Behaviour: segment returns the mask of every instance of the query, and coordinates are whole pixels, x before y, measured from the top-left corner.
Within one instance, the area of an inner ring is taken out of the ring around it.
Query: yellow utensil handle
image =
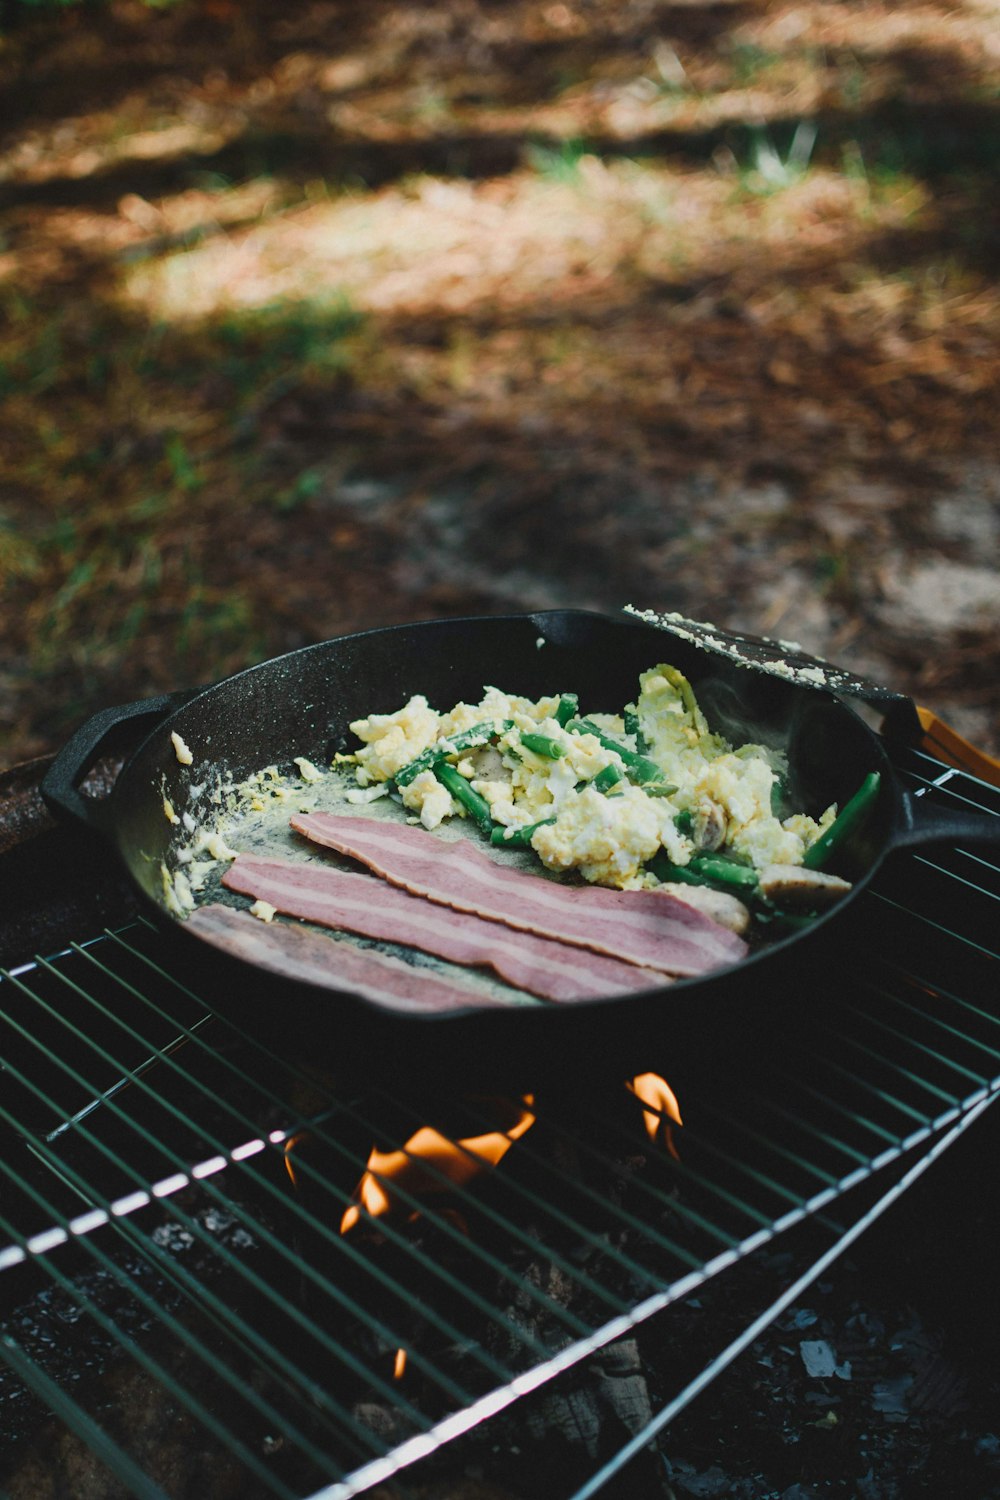
[[[917,706],[916,712],[924,732],[923,747],[945,763],[967,771],[971,774],[994,785],[1000,786],[1000,760],[975,747],[929,709]]]

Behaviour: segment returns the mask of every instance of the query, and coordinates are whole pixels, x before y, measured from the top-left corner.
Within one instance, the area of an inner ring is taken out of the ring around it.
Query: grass
[[[276,483],[257,455],[247,464],[242,456],[268,404],[284,389],[325,383],[351,363],[341,347],[362,321],[343,298],[332,298],[326,308],[261,308],[243,317],[232,315],[190,337],[163,323],[146,325],[90,303],[84,312],[54,312],[19,296],[16,324],[21,334],[6,358],[8,422],[17,439],[4,464],[8,503],[0,520],[0,589],[17,618],[6,615],[5,637],[36,682],[63,683],[68,669],[89,684],[110,680],[137,642],[166,681],[208,677],[266,654],[270,630],[261,602],[238,581],[226,580],[229,561],[216,552],[219,535],[227,530],[238,554],[241,534],[231,518],[259,507],[288,512],[315,496],[321,479],[315,467]],[[73,694],[67,713],[78,712],[79,699]]]
[[[796,126],[786,153],[782,155],[766,129],[761,127],[753,131],[749,165],[744,165],[740,172],[741,183],[750,193],[769,193],[781,191],[802,181],[807,175],[819,128],[811,121],[800,121]]]
[[[529,167],[545,182],[571,186],[578,185],[582,179],[582,164],[589,154],[585,140],[571,139],[553,144],[542,142],[529,142],[525,149],[525,159]]]

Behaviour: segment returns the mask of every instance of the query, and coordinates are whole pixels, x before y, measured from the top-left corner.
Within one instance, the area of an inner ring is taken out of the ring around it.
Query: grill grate
[[[518,1102],[409,1096],[285,1055],[212,1013],[210,1000],[171,969],[168,941],[143,921],[4,974],[0,982],[0,1270],[12,1310],[0,1337],[5,1450],[53,1414],[137,1495],[185,1493],[175,1457],[168,1463],[130,1429],[122,1393],[139,1372],[180,1421],[193,1470],[236,1473],[240,1495],[350,1495],[446,1443],[651,1318],[694,1287],[805,1220],[836,1241],[855,1222],[859,1199],[1000,1090],[997,861],[962,850],[896,856],[867,895],[847,941],[839,991],[828,976],[800,974],[804,1015],[750,1072],[720,1058],[671,1059],[669,1040],[651,1043],[649,1066],[676,1088],[685,1115],[675,1157],[662,1115],[615,1079],[533,1099],[533,1123],[497,1169],[456,1185],[433,1160],[392,1187],[394,1212],[341,1230],[372,1147],[397,1152],[429,1123],[456,1140],[509,1129]],[[922,793],[1000,812],[1000,791],[909,750],[899,773]]]

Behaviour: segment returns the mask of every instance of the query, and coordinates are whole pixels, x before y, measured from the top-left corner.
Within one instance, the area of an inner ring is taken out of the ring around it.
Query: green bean
[[[626,734],[634,737],[636,753],[644,754],[647,748],[638,714],[634,708],[628,707],[623,711],[624,730]]]
[[[774,908],[766,917],[762,914],[758,913],[758,920],[766,921],[774,932],[786,935],[804,930],[813,924],[816,920],[817,914],[799,912],[793,913]]]
[[[408,785],[422,771],[435,768],[437,762],[445,760],[448,756],[485,744],[495,736],[503,733],[513,727],[513,720],[487,720],[476,724],[454,734],[443,738],[422,752],[398,771],[393,779],[397,787]]]
[[[669,858],[662,849],[644,867],[661,881],[697,885],[702,885],[706,883],[697,873],[691,870],[689,865],[676,865]]]
[[[648,784],[663,784],[663,773],[658,765],[652,760],[629,749],[586,719],[576,719],[567,726],[573,733],[594,735],[604,748],[617,754],[625,767],[629,780],[637,785],[644,786]]]
[[[824,868],[831,858],[841,851],[849,838],[864,822],[875,804],[880,786],[880,773],[871,771],[864,779],[857,792],[845,805],[829,828],[806,850],[803,860],[803,867],[816,870]]]
[[[759,882],[756,870],[752,867],[718,854],[706,853],[693,855],[688,864],[696,873],[703,876],[706,881],[728,888],[749,892],[756,891]]]
[[[565,728],[578,712],[579,706],[579,700],[576,694],[570,693],[561,695],[557,709],[554,717],[561,727]]]
[[[599,792],[604,793],[620,783],[623,779],[623,773],[613,763],[606,766],[592,778],[588,784]]]
[[[664,666],[659,669],[663,676],[679,694],[685,709],[695,722],[703,717],[696,699],[693,688],[690,682],[678,669],[668,666]]]
[[[555,760],[564,757],[566,753],[566,747],[560,742],[549,736],[536,733],[521,733],[519,743],[527,749],[544,758]]]
[[[470,783],[457,769],[446,761],[442,761],[433,765],[433,773],[437,779],[468,812],[483,832],[490,835],[494,825],[492,812],[488,802],[472,787]]]
[[[662,850],[647,864],[647,868],[661,880],[683,883],[708,885],[745,896],[754,894],[758,887],[757,872],[752,868],[721,856],[708,854],[696,855],[685,865],[675,865]]]
[[[490,837],[492,845],[501,848],[510,848],[521,849],[531,847],[531,839],[534,833],[538,828],[549,825],[555,822],[556,818],[546,818],[529,825],[514,829],[493,826]]]

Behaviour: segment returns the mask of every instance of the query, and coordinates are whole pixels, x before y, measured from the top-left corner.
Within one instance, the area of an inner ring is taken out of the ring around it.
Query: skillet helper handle
[[[901,809],[902,815],[893,840],[893,847],[909,847],[944,843],[962,846],[970,844],[985,844],[1000,845],[1000,815],[969,807],[947,806],[931,800],[922,793],[904,792]]]
[[[930,709],[916,704],[899,694],[884,714],[880,732],[890,742],[917,746],[944,763],[964,771],[995,786],[1000,786],[1000,760],[972,744]]]
[[[151,728],[188,702],[202,689],[177,692],[101,710],[84,723],[56,755],[39,788],[43,799],[54,816],[74,821],[103,836],[108,830],[106,799],[87,796],[80,789],[80,785],[103,752],[124,744],[132,749],[143,735],[136,730]]]
[[[916,711],[923,733],[923,747],[946,764],[954,766],[996,786],[1000,786],[1000,760],[973,745],[931,710],[917,705]]]

